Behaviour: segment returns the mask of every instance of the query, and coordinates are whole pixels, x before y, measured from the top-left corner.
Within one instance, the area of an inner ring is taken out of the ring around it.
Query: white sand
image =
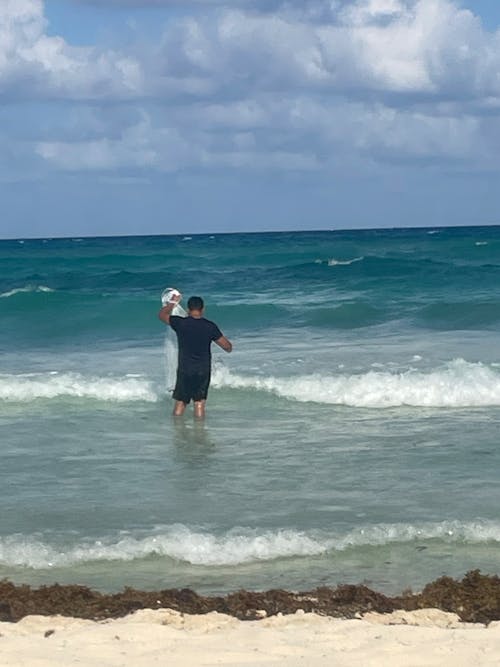
[[[172,667],[204,667],[219,665],[226,667],[264,667],[269,666],[296,667],[333,667],[354,666],[365,667],[500,666],[500,621],[487,627],[460,623],[455,615],[433,610],[423,610],[416,612],[396,612],[390,615],[369,614],[362,620],[338,620],[299,612],[292,616],[273,617],[253,622],[241,622],[231,617],[215,613],[202,616],[190,616],[167,610],[144,610],[122,619],[98,623],[69,618],[30,616],[16,624],[0,623],[0,667],[152,667],[158,665]]]

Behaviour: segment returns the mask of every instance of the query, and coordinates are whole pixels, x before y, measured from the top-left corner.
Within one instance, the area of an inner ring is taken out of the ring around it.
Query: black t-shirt
[[[210,370],[211,356],[211,342],[217,340],[223,335],[216,324],[204,318],[170,316],[170,326],[176,333],[178,342],[179,354],[179,359],[178,363],[179,369],[185,372],[206,372]]]

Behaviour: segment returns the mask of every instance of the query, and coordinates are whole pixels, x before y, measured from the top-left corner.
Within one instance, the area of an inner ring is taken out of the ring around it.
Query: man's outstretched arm
[[[168,325],[170,322],[170,317],[174,308],[177,305],[178,301],[172,300],[160,309],[158,316],[163,322]]]
[[[221,337],[214,341],[217,345],[227,352],[230,353],[232,350],[232,345],[231,341],[224,336],[221,336]]]

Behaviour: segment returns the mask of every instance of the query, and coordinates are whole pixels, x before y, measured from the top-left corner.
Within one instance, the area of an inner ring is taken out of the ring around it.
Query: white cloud
[[[493,137],[498,134],[496,116],[500,107],[500,35],[485,31],[478,18],[451,0],[357,0],[353,2],[256,2],[239,9],[220,9],[168,22],[160,42],[142,50],[115,51],[73,47],[61,37],[49,36],[41,0],[7,0],[0,12],[0,93],[17,97],[66,99],[83,106],[73,122],[47,132],[31,145],[38,159],[57,169],[113,172],[121,169],[170,171],[203,167],[298,169],[320,169],[351,156],[373,161],[453,160],[476,167],[481,161],[499,168]],[[113,110],[99,105],[110,100],[121,103]],[[82,105],[90,100],[96,104],[92,111]],[[131,112],[120,116],[120,107]]]
[[[149,119],[145,117],[138,124],[128,127],[118,138],[112,139],[105,137],[82,141],[47,141],[39,142],[36,146],[36,151],[40,157],[54,164],[59,168],[71,171],[84,170],[115,170],[123,167],[132,168],[146,168],[157,167],[159,163],[159,150],[153,146],[151,129]],[[164,132],[162,148],[174,149],[179,153],[179,139],[173,131],[168,138]]]
[[[347,3],[304,2],[301,12],[292,11],[296,3],[286,3],[273,14],[241,9],[216,11],[170,21],[160,42],[139,54],[70,46],[62,37],[48,36],[42,0],[4,0],[5,4],[0,10],[0,89],[5,94],[36,97],[53,96],[74,99],[137,99],[151,96],[166,100],[185,95],[202,98],[248,94],[248,89],[286,91],[310,89],[311,93],[321,89],[334,95],[406,94],[463,97],[500,96],[500,36],[485,31],[477,17],[449,0],[359,0]],[[328,8],[328,20],[316,22],[306,19],[319,6]]]
[[[305,97],[299,98],[250,100],[226,105],[207,105],[171,110],[167,123],[161,116],[153,120],[145,110],[140,121],[123,127],[122,131],[111,139],[106,124],[92,123],[95,135],[82,142],[76,135],[63,141],[40,141],[35,146],[36,154],[56,169],[72,171],[89,170],[108,172],[119,170],[172,172],[193,168],[227,167],[266,170],[316,170],[340,167],[346,159],[366,160],[370,162],[451,161],[477,166],[479,158],[490,167],[500,167],[496,144],[490,146],[485,136],[492,129],[487,127],[488,120],[465,116],[459,118],[443,114],[436,117],[416,110],[392,109],[379,103],[369,104],[358,102],[338,101],[334,104]]]
[[[499,83],[488,62],[493,54],[496,66],[500,65],[500,44],[497,37],[484,32],[479,21],[470,11],[461,9],[448,0],[420,0],[405,3],[397,2],[389,3],[372,1],[356,3],[359,10],[369,6],[372,11],[360,26],[356,15],[350,27],[354,41],[361,55],[362,67],[373,83],[381,90],[421,93],[432,93],[438,97],[445,97],[452,90],[462,97],[500,92]],[[374,5],[393,5],[393,19],[384,25],[371,24],[371,19],[375,16]]]
[[[125,129],[119,137],[111,140],[105,137],[81,141],[41,141],[36,144],[35,151],[39,156],[58,169],[73,171],[87,170],[110,171],[121,169],[151,169],[168,172],[194,167],[235,167],[295,170],[300,169],[310,170],[318,167],[318,160],[312,153],[272,146],[267,140],[258,141],[252,132],[235,131],[230,133],[218,134],[205,129],[193,129],[186,119],[177,126],[155,126],[144,111],[140,122]]]
[[[179,6],[183,7],[184,9],[189,8],[208,6],[225,7],[237,7],[242,6],[251,8],[262,11],[275,11],[279,8],[289,10],[293,8],[300,7],[308,12],[313,8],[315,14],[320,6],[321,7],[330,11],[339,4],[339,0],[72,0],[74,4],[115,7],[120,8],[151,8]]]
[[[500,94],[500,82],[497,72],[500,68],[500,38],[482,30],[480,22],[470,11],[458,8],[451,0],[358,0],[332,14],[331,21],[318,24],[285,12],[273,14],[261,14],[235,10],[218,13],[209,21],[204,18],[194,18],[172,26],[166,34],[159,58],[171,76],[177,71],[209,77],[215,90],[221,90],[231,85],[241,87],[249,84],[276,90],[308,87],[313,91],[319,86],[333,94],[351,93],[354,89],[360,94],[373,92],[444,96],[452,92],[460,96]]]
[[[382,20],[390,20],[396,18],[400,18],[405,12],[405,3],[400,0],[359,0],[354,2],[345,4],[339,13],[342,21],[349,25],[357,25],[362,26]]]
[[[137,95],[142,87],[142,74],[140,64],[132,57],[110,51],[100,52],[92,48],[72,47],[62,37],[46,35],[47,21],[44,15],[44,6],[42,0],[3,0],[0,10],[0,95],[16,99],[44,99],[53,98],[76,99],[98,99],[127,98]]]

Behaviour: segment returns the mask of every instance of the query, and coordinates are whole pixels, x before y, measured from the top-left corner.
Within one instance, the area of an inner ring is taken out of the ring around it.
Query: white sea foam
[[[449,543],[500,544],[500,523],[479,520],[475,522],[446,521],[435,523],[409,524],[380,524],[357,529],[342,535],[328,535],[324,533],[290,530],[264,531],[245,529],[234,529],[220,536],[191,529],[183,525],[166,526],[149,536],[143,537],[126,534],[94,540],[87,539],[65,544],[50,542],[38,536],[13,535],[0,538],[0,565],[6,567],[28,567],[34,569],[69,567],[79,564],[100,561],[132,561],[154,556],[165,557],[196,566],[217,567],[276,560],[283,558],[303,558],[370,546],[383,546],[389,544],[406,544],[428,540],[441,540]]]
[[[126,376],[122,377],[86,377],[77,373],[65,373],[49,372],[18,375],[0,374],[0,400],[18,402],[28,402],[40,399],[54,399],[60,397],[67,397],[121,402],[132,401],[142,401],[155,402],[158,398],[151,384],[147,379]]]
[[[56,291],[44,285],[37,285],[39,286],[32,285],[28,285],[23,287],[17,288],[11,290],[0,294],[0,298],[8,298],[20,293],[41,292],[50,293]]]
[[[328,266],[345,265],[349,265],[363,260],[365,256],[361,256],[348,260],[340,260],[333,258],[328,259],[327,264],[328,262]]]
[[[288,530],[259,533],[253,530],[231,531],[222,536],[193,531],[181,524],[165,528],[163,532],[141,538],[123,534],[117,539],[104,538],[100,540],[86,541],[66,547],[51,545],[38,538],[16,535],[0,538],[0,565],[19,566],[34,568],[63,567],[91,561],[130,561],[157,555],[196,565],[219,566],[270,560],[285,557],[315,555],[325,551],[325,545],[304,533]]]
[[[234,374],[224,367],[215,368],[213,379],[213,386],[220,388],[245,389],[268,392],[284,398],[304,402],[372,408],[382,408],[402,406],[425,407],[465,407],[500,406],[500,373],[489,366],[481,363],[470,363],[458,358],[438,369],[426,372],[412,369],[399,373],[376,371],[350,375],[344,374],[333,375],[316,374],[287,377],[246,376]]]
[[[346,260],[340,260],[335,258],[331,258],[324,260],[319,258],[314,260],[314,263],[319,264],[327,264],[328,266],[345,265],[349,265],[356,262],[362,261],[364,259],[364,255],[359,257],[356,257],[352,259]]]
[[[223,366],[215,366],[213,374],[213,388],[228,388],[268,392],[283,398],[303,402],[371,408],[383,408],[403,406],[422,407],[467,407],[500,406],[500,371],[493,366],[477,363],[471,363],[458,359],[436,370],[425,372],[414,369],[399,373],[375,369],[361,374],[313,374],[284,377],[235,374]],[[16,375],[0,373],[0,401],[28,402],[40,399],[55,399],[61,397],[121,402],[130,401],[156,402],[160,397],[152,382],[144,376],[87,376],[77,373],[48,372]],[[171,388],[175,362],[175,349],[172,341],[166,341],[166,354],[167,388]]]
[[[356,529],[335,541],[335,550],[344,550],[348,548],[363,546],[381,546],[392,543],[406,543],[421,540],[439,539],[451,542],[460,542],[477,544],[495,542],[500,544],[500,523],[490,521],[479,520],[470,522],[447,521],[432,523],[423,522],[419,524],[382,524]]]

